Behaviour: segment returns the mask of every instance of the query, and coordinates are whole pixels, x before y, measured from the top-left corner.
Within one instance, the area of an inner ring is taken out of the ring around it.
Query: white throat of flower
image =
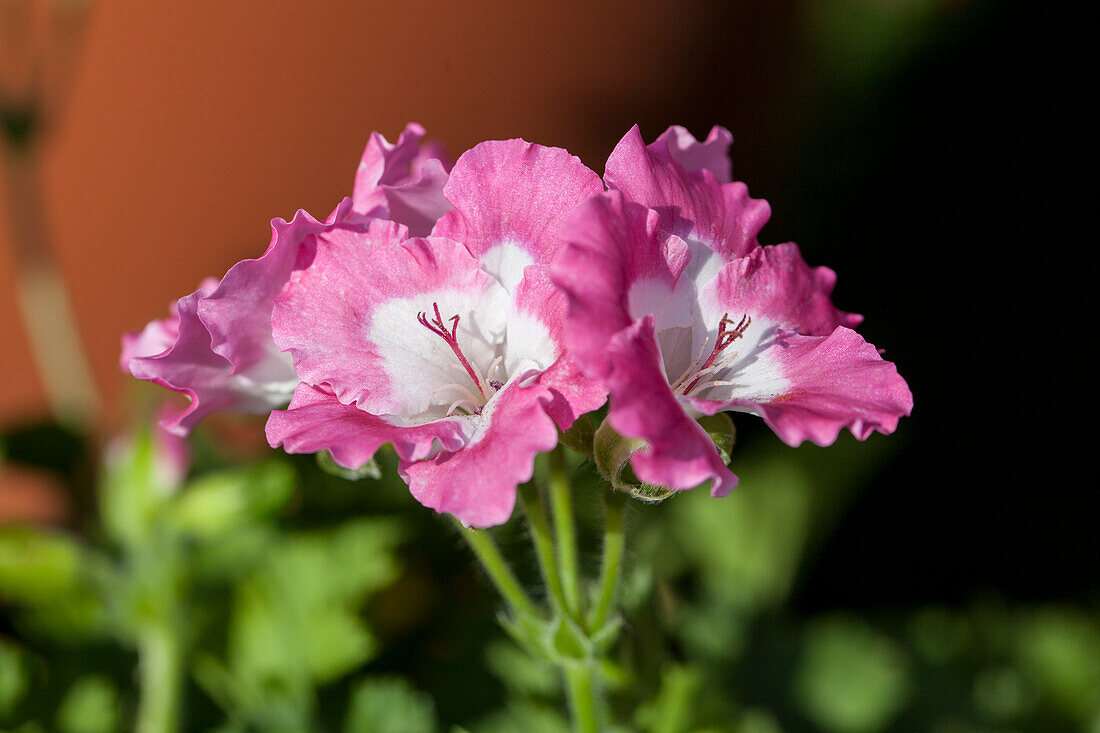
[[[447,287],[385,302],[373,315],[366,334],[388,377],[384,395],[373,410],[395,424],[414,425],[444,418],[478,420],[493,409],[494,397],[510,384],[550,367],[556,361],[558,348],[545,325],[535,316],[518,309],[511,293],[495,281],[480,291]]]

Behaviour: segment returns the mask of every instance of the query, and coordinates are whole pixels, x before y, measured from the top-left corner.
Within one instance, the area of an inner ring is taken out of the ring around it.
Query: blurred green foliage
[[[68,481],[76,498],[95,484],[96,498],[69,528],[0,527],[0,731],[98,733],[126,730],[410,732],[569,731],[561,682],[553,663],[527,653],[495,623],[496,600],[449,525],[415,503],[396,476],[394,456],[382,453],[376,469],[351,478],[320,460],[273,455],[240,466],[221,452],[219,441],[199,433],[192,442],[194,465],[185,481],[166,468],[167,457],[148,431],[111,446],[99,469],[93,469],[94,454],[69,431],[38,429],[2,439],[4,459],[54,471]],[[803,572],[852,499],[888,457],[891,441],[843,439],[830,449],[789,449],[769,437],[731,449],[742,485],[729,498],[713,500],[703,491],[684,492],[657,504],[632,502],[627,517],[629,548],[622,593],[624,619],[610,630],[602,671],[618,730],[651,733],[772,733],[803,730],[856,733],[890,730],[970,731],[1097,730],[1100,725],[1100,617],[1093,608],[1014,606],[990,597],[962,607],[876,608],[803,614],[789,603]],[[594,466],[575,456],[571,467],[585,564],[595,565],[599,547],[599,479]],[[536,586],[537,566],[522,527],[515,521],[494,533],[530,588]],[[588,654],[589,639],[563,624],[544,642],[555,655]],[[170,722],[158,717],[158,705],[176,713]],[[63,441],[73,453],[48,447]]]

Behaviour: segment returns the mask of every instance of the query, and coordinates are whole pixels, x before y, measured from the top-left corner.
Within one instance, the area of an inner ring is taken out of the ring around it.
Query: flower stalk
[[[514,613],[518,615],[539,616],[538,610],[520,585],[489,534],[466,526],[460,522],[456,522],[462,535],[486,571],[491,581]]]
[[[596,606],[590,619],[589,630],[594,633],[603,627],[608,621],[616,596],[625,542],[623,518],[628,495],[623,492],[615,490],[604,491],[605,522],[603,555]]]
[[[151,626],[141,634],[138,643],[141,698],[138,709],[135,729],[136,733],[175,733],[179,727],[179,709],[182,680],[182,651],[177,635],[168,623],[158,623]]]
[[[561,571],[566,612],[576,621],[582,622],[580,582],[575,524],[569,475],[563,447],[559,445],[549,456],[550,465],[548,480],[558,554]]]
[[[566,689],[575,733],[598,733],[602,728],[600,715],[601,711],[596,680],[594,675],[595,665],[590,661],[583,662],[568,662],[563,665]]]
[[[534,482],[527,482],[519,487],[520,500],[529,523],[532,538],[548,594],[555,611],[564,612],[566,603],[556,558],[552,531],[543,504],[543,498]]]

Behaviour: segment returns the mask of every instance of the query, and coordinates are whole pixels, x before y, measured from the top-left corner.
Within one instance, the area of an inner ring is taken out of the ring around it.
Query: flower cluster
[[[730,179],[729,132],[716,127],[704,142],[675,126],[647,146],[635,126],[615,148],[602,179],[565,150],[515,140],[482,142],[450,164],[444,151],[424,142],[424,129],[410,124],[394,145],[373,134],[360,163],[352,193],[323,221],[300,211],[291,221],[273,220],[271,244],[260,258],[235,264],[218,283],[210,279],[175,305],[173,315],[123,339],[123,369],[189,396],[189,407],[167,419],[166,427],[182,434],[212,410],[268,413],[267,438],[291,453],[328,451],[339,465],[357,469],[389,442],[400,458],[399,471],[420,503],[475,526],[497,525],[511,516],[517,485],[530,479],[536,454],[552,449],[577,417],[610,401],[607,421],[621,434],[645,442],[631,461],[640,480],[679,490],[710,481],[714,495],[726,494],[737,482],[696,418],[728,410],[757,412],[787,443],[831,443],[845,426],[861,439],[874,431],[891,432],[912,406],[911,394],[895,368],[853,330],[862,319],[832,306],[833,271],[806,266],[795,244],[762,247],[756,240],[770,209]]]

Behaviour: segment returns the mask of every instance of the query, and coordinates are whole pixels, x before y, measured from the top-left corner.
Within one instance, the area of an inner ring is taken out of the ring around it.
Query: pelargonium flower
[[[410,123],[393,145],[374,132],[366,147],[356,175],[352,196],[344,199],[323,222],[300,210],[291,221],[273,219],[271,244],[261,257],[236,263],[220,281],[208,278],[198,290],[179,300],[169,318],[152,322],[141,332],[123,337],[122,368],[140,379],[151,381],[189,396],[189,406],[166,416],[162,425],[179,434],[187,433],[203,416],[217,410],[263,414],[288,402],[298,382],[288,355],[279,351],[271,336],[271,316],[274,300],[288,280],[300,249],[313,238],[338,228],[361,231],[374,218],[393,219],[415,232],[426,233],[450,207],[441,194],[447,177],[448,158],[438,145],[422,144],[424,128]]]
[[[845,426],[861,440],[876,430],[888,434],[912,408],[912,395],[895,368],[854,330],[862,317],[838,310],[829,299],[837,276],[826,267],[809,268],[795,244],[761,247],[756,238],[771,213],[765,202],[751,199],[742,183],[722,183],[713,171],[724,172],[712,146],[704,156],[699,143],[668,132],[647,148],[636,126],[626,135],[609,158],[605,180],[612,189],[580,207],[563,234],[568,244],[554,264],[552,277],[569,296],[565,343],[585,372],[603,380],[610,394],[609,422],[620,434],[644,440],[648,446],[630,459],[637,476],[645,482],[684,490],[710,480],[712,495],[724,495],[737,483],[695,417],[726,411],[756,412],[787,444],[796,445],[807,439],[822,446],[832,443]]]
[[[400,457],[399,471],[420,503],[477,527],[505,522],[514,507],[516,485],[531,478],[535,454],[554,448],[561,430],[606,399],[602,386],[580,374],[562,346],[565,299],[549,280],[549,264],[560,249],[559,228],[577,205],[604,189],[599,177],[564,150],[513,140],[484,142],[459,157],[443,193],[454,208],[438,221],[428,237],[411,237],[405,225],[377,219],[360,231],[336,227],[307,241],[273,313],[275,343],[291,354],[301,382],[287,411],[273,411],[267,426],[268,441],[291,452],[329,451],[338,464],[353,469],[363,465],[383,443],[391,443]]]

